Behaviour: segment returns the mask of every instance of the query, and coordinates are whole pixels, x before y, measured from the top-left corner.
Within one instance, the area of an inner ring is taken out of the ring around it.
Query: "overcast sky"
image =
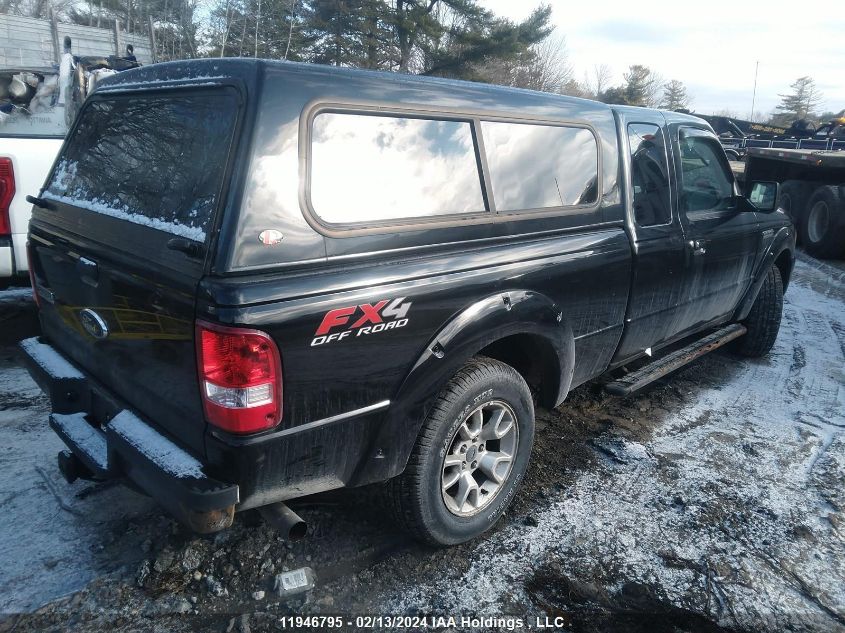
[[[646,65],[667,79],[678,79],[685,83],[691,95],[693,110],[706,114],[728,109],[745,118],[751,111],[755,69],[755,62],[759,62],[755,110],[768,115],[780,101],[777,93],[785,93],[796,78],[805,75],[813,77],[824,96],[819,109],[837,111],[845,108],[845,12],[843,2],[826,0],[803,3],[780,3],[722,0],[671,3],[642,0],[637,2],[549,0],[553,10],[552,21],[566,40],[569,60],[579,81],[597,64],[607,64],[613,71],[612,85],[622,84],[622,73],[632,64]],[[498,15],[517,20],[525,18],[538,3],[532,0],[480,0]]]

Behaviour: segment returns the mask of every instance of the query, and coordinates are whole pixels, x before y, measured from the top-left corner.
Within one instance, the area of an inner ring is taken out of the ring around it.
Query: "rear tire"
[[[738,340],[735,349],[739,354],[749,357],[762,357],[770,351],[777,337],[781,321],[783,305],[783,288],[781,275],[777,266],[772,265],[769,270],[757,297],[746,319],[742,322],[747,328],[747,333]]]
[[[839,216],[845,213],[845,203],[836,186],[824,186],[816,189],[808,200],[801,222],[801,232],[804,246],[808,253],[818,258],[836,258],[845,254],[845,224]]]
[[[783,210],[790,218],[797,228],[800,225],[806,201],[806,187],[802,182],[793,180],[784,182],[780,188],[777,207]]]
[[[462,367],[441,392],[425,420],[404,472],[387,484],[389,500],[396,521],[415,538],[434,545],[452,545],[467,541],[483,533],[497,522],[512,500],[527,468],[533,442],[534,426],[534,411],[531,393],[523,377],[510,366],[492,359],[476,357]]]

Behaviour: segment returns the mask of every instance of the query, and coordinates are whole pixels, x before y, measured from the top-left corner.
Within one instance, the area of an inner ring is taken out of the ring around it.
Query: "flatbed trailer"
[[[719,138],[730,160],[739,160],[746,156],[748,150],[754,148],[779,150],[780,149],[816,151],[845,151],[845,139],[839,138],[760,138],[744,137],[742,138]]]
[[[820,258],[845,258],[845,152],[833,150],[756,148],[748,148],[743,181],[747,183],[758,181],[776,181],[780,183],[779,204],[792,218],[798,230],[799,238],[808,253]]]

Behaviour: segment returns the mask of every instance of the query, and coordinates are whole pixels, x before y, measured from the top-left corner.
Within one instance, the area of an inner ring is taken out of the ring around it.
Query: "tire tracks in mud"
[[[833,319],[830,323],[831,328],[838,341],[843,359],[845,361],[845,325]]]

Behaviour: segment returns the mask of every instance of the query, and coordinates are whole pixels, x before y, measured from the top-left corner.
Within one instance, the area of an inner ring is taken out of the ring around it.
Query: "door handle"
[[[704,255],[706,252],[705,244],[707,243],[703,240],[690,240],[686,243],[693,255]]]

